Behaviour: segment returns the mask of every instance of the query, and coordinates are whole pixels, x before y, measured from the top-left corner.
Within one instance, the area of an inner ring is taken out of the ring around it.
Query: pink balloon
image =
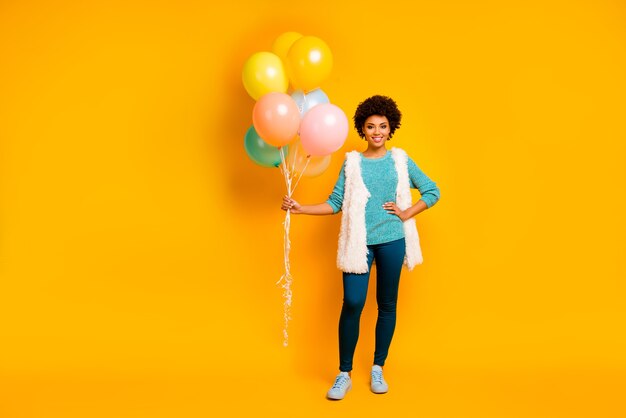
[[[339,149],[344,143],[348,135],[349,126],[347,117],[343,111],[337,106],[333,104],[327,103],[325,104],[319,104],[308,111],[304,116],[300,125],[300,139],[303,147],[308,154],[312,156],[323,156],[331,154]]]
[[[275,92],[271,92],[260,97],[253,109],[253,124],[255,129],[261,138],[266,142],[276,147],[281,147],[293,141],[296,137],[300,123],[300,114],[298,106],[294,100],[288,95],[284,93]]]

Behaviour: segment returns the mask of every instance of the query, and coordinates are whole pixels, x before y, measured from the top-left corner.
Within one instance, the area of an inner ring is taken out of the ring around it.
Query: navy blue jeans
[[[365,303],[372,264],[375,258],[377,275],[376,280],[376,296],[378,307],[378,316],[376,326],[374,364],[383,366],[387,357],[389,348],[395,328],[396,320],[396,309],[400,275],[405,255],[405,238],[385,243],[373,245],[368,245],[368,272],[363,274],[343,273],[343,279],[344,299],[339,324],[339,339],[340,371],[352,371],[353,358],[359,334],[360,317]]]

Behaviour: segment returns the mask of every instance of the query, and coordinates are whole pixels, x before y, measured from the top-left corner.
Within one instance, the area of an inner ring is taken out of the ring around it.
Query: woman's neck
[[[387,150],[385,146],[384,146],[377,148],[372,148],[368,147],[362,154],[363,156],[369,158],[380,158],[384,156],[387,152]]]

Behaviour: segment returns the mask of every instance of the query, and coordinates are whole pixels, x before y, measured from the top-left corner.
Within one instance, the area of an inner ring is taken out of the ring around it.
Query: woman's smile
[[[379,115],[372,115],[366,119],[363,129],[366,139],[371,147],[378,148],[382,145],[384,145],[387,139],[389,139],[390,127],[387,117]]]

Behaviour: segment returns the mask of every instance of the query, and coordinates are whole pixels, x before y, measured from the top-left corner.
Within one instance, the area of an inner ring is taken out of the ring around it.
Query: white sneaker
[[[373,393],[382,394],[388,392],[388,385],[383,376],[382,368],[377,365],[373,365],[371,373],[371,389]]]
[[[332,387],[327,393],[327,399],[339,400],[343,399],[347,391],[351,389],[351,379],[348,372],[340,372],[337,376],[335,381]]]

